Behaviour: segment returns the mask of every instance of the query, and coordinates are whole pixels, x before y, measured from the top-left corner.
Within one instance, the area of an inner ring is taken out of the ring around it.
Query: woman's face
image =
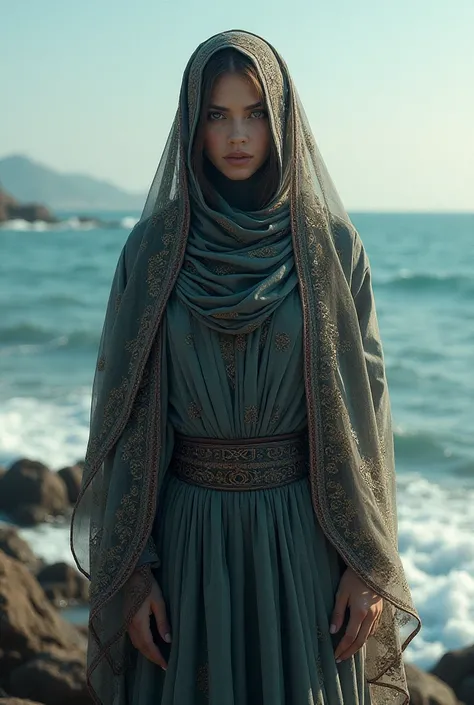
[[[234,180],[245,180],[252,176],[264,163],[269,156],[271,141],[271,137],[267,114],[255,88],[249,80],[239,74],[223,74],[214,85],[207,113],[204,131],[204,153],[214,166],[228,178]]]

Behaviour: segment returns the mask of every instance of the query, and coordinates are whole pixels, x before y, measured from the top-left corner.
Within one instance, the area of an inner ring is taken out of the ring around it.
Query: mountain
[[[112,184],[86,175],[61,173],[21,155],[14,155],[0,159],[0,185],[16,199],[22,202],[30,202],[41,203],[54,210],[116,210],[120,211],[129,210],[137,211],[142,209],[145,201],[145,195],[129,193]]]

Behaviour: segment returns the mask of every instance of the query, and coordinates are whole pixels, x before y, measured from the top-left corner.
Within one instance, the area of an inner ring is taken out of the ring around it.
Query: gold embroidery
[[[267,340],[270,324],[270,318],[272,317],[268,316],[263,322],[261,326],[259,343],[259,347],[260,351],[263,350]]]
[[[272,429],[276,426],[280,419],[281,413],[281,409],[280,405],[276,404],[274,408],[270,419],[270,425],[271,429]]]
[[[185,336],[185,344],[191,347],[194,347],[194,338],[193,334],[189,333]]]
[[[217,312],[213,314],[212,315],[213,318],[226,320],[227,319],[234,319],[238,318],[239,315],[237,311],[228,311],[226,312]]]
[[[320,654],[319,653],[316,657],[316,669],[320,685],[324,684],[325,676],[324,671]]]
[[[196,402],[193,401],[189,403],[188,408],[188,415],[190,419],[197,419],[201,418],[202,410]]]
[[[187,271],[191,273],[197,273],[197,269],[195,265],[191,260],[187,259],[186,259],[183,264],[183,268]]]
[[[121,304],[122,298],[122,294],[117,294],[116,298],[115,299],[115,312],[118,312],[119,309]]]
[[[219,333],[218,337],[221,354],[224,364],[229,383],[233,390],[235,387],[235,363],[234,340],[234,335],[223,333]]]
[[[104,370],[106,365],[106,361],[105,356],[102,356],[98,359],[97,368],[99,371],[103,371]]]
[[[142,317],[140,321],[139,327],[136,338],[133,339],[126,342],[125,347],[125,351],[130,352],[129,367],[129,373],[131,374],[135,368],[137,359],[141,356],[145,342],[149,337],[150,329],[153,327],[155,310],[154,306],[151,304],[144,308]]]
[[[203,693],[208,697],[209,695],[209,666],[208,661],[200,666],[197,671],[196,684],[197,690]]]
[[[220,275],[225,275],[231,273],[233,273],[233,268],[230,264],[226,263],[217,263],[217,264],[213,266],[212,270],[215,274]]]
[[[290,336],[286,333],[277,333],[275,337],[275,344],[276,350],[282,352],[287,350],[291,342]]]
[[[171,470],[181,479],[187,482],[217,489],[236,490],[255,489],[280,486],[307,476],[308,471],[307,448],[307,439],[306,432],[285,437],[275,436],[271,439],[253,439],[237,441],[212,441],[190,439],[176,434]]]
[[[148,263],[147,282],[150,295],[155,299],[159,294],[160,290],[163,285],[164,275],[169,256],[169,252],[166,250],[163,251],[151,256]]]
[[[244,420],[244,424],[258,423],[259,411],[257,405],[250,405],[245,407]]]
[[[277,255],[277,251],[275,247],[270,246],[266,246],[258,249],[253,250],[248,253],[250,257],[259,258],[268,258],[273,257]]]
[[[235,336],[235,348],[238,352],[243,353],[245,352],[247,344],[247,335],[241,334],[239,334]]]

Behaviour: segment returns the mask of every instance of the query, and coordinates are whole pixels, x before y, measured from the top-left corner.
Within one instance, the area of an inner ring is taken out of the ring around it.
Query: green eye
[[[266,117],[267,116],[267,112],[264,110],[254,110],[256,111],[252,111],[251,115],[252,117],[256,117],[256,119],[262,119]]]
[[[215,111],[213,111],[208,114],[208,119],[214,121],[219,120],[224,117],[222,113]]]

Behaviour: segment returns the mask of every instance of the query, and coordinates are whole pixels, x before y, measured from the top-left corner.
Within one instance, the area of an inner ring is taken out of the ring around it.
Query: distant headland
[[[60,220],[54,213],[58,211],[65,211],[79,213],[86,211],[92,212],[103,211],[125,211],[136,212],[141,210],[145,201],[145,194],[131,194],[110,183],[85,175],[60,173],[46,166],[33,161],[26,156],[14,155],[0,159],[0,223],[16,219],[24,220],[28,222],[42,221],[48,223],[56,223]]]

